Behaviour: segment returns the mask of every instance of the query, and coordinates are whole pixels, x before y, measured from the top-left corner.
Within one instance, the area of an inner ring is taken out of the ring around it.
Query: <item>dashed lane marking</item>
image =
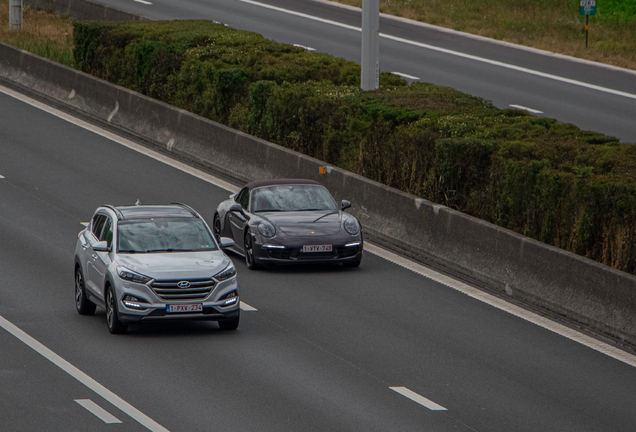
[[[154,432],[169,432],[168,430],[138,410],[118,396],[51,350],[0,315],[0,326],[38,353],[93,391],[114,406],[135,420],[148,429]]]
[[[392,74],[397,75],[404,78],[411,80],[418,80],[421,78],[399,72],[391,72]]]
[[[541,114],[544,112],[537,110],[533,109],[519,105],[513,104],[511,104],[508,106],[522,110],[524,110],[534,114]]]
[[[390,389],[410,399],[419,404],[424,406],[429,409],[435,411],[446,411],[447,409],[424,397],[412,391],[405,387],[390,387]]]

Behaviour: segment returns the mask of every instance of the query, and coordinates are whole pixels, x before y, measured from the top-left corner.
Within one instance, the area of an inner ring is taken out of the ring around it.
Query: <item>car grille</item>
[[[300,248],[272,249],[267,250],[269,257],[276,259],[295,260],[328,259],[331,258],[343,258],[352,257],[359,253],[361,246],[355,246],[348,247],[342,246],[337,246],[330,252],[310,252],[304,253],[300,251]]]
[[[268,253],[271,258],[280,259],[290,259],[291,256],[293,251],[292,249],[283,249],[285,250],[277,249],[270,249],[269,248]]]
[[[359,251],[359,246],[352,246],[348,247],[338,247],[337,250],[338,256],[342,258],[355,256]]]
[[[163,300],[200,300],[206,298],[210,293],[216,284],[216,281],[209,279],[204,279],[186,280],[181,279],[177,280],[157,280],[152,283],[151,287],[156,294]],[[178,286],[179,283],[184,281],[189,282],[190,286],[187,288],[182,288]]]

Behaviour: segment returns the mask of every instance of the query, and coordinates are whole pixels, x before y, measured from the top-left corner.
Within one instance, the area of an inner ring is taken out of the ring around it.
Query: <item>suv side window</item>
[[[106,219],[106,215],[98,214],[94,216],[92,223],[92,232],[95,237],[99,240],[103,227],[104,223]]]
[[[250,193],[249,189],[246,188],[242,190],[237,198],[237,202],[242,206],[244,210],[248,210],[249,201],[249,197]]]
[[[112,222],[110,217],[105,217],[106,220],[103,231],[100,237],[99,238],[100,241],[106,241],[109,248],[111,245],[113,237]]]

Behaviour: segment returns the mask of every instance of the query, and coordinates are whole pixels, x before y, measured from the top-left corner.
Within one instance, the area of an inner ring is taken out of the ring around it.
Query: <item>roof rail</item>
[[[102,206],[110,209],[117,215],[117,219],[119,220],[123,220],[124,218],[124,217],[120,210],[111,205],[104,205]]]
[[[191,207],[185,204],[176,202],[172,202],[171,204],[180,206],[188,210],[194,217],[199,218],[201,218],[200,217],[196,211]]]

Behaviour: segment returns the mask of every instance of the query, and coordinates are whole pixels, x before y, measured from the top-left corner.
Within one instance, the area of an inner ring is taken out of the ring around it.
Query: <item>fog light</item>
[[[148,303],[143,300],[138,298],[131,295],[125,295],[123,301],[124,305],[129,308],[139,310],[144,310],[148,308],[141,303]]]

